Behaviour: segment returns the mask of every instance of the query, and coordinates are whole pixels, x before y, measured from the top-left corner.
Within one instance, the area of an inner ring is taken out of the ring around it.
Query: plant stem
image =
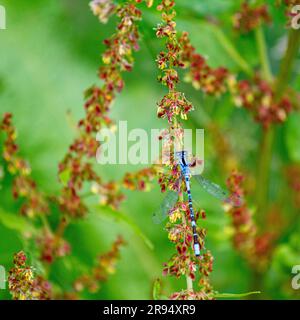
[[[245,72],[248,76],[253,77],[253,72],[251,67],[247,62],[241,55],[230,40],[222,30],[221,28],[215,25],[211,25],[214,27],[215,35],[217,38],[219,42],[230,57],[241,69],[241,70]]]
[[[192,278],[186,275],[187,290],[189,291],[193,291],[193,280],[191,279]]]
[[[288,84],[292,70],[295,58],[298,52],[300,45],[300,31],[291,29],[289,33],[288,40],[287,48],[281,64],[280,67],[279,73],[277,79],[275,83],[274,90],[276,93],[276,100],[280,99],[282,95]]]
[[[187,290],[189,291],[193,291],[193,281],[191,277],[187,274],[186,273],[186,278]],[[186,220],[184,214],[182,214],[182,222],[185,227],[186,225]],[[177,201],[182,202],[183,200],[183,194],[180,194],[179,196],[179,200]]]
[[[257,211],[257,222],[260,227],[264,224],[265,215],[268,209],[268,201],[269,183],[270,169],[272,157],[272,152],[275,133],[275,129],[272,125],[271,127],[263,131],[263,135],[260,150],[260,154],[257,173],[257,191],[256,195]],[[282,96],[288,84],[292,71],[294,61],[300,45],[300,32],[295,30],[290,30],[288,39],[288,43],[286,51],[281,63],[279,72],[274,84],[275,101],[278,101]],[[262,272],[254,271],[253,276],[253,289],[261,288],[263,279]],[[262,68],[267,68],[267,64]],[[265,71],[269,72],[265,69]]]
[[[273,78],[270,65],[266,43],[264,33],[262,28],[261,26],[255,29],[255,34],[258,50],[259,55],[262,69],[262,73],[265,79],[270,82]]]
[[[271,126],[270,128],[264,130],[262,140],[260,147],[260,154],[257,173],[257,188],[256,199],[259,225],[264,222],[264,215],[268,207],[268,201],[267,197],[269,189],[269,175],[272,156],[273,143],[275,132],[275,128]],[[294,59],[298,51],[300,44],[300,32],[292,29],[289,33],[287,49],[281,63],[279,73],[274,83],[275,101],[279,100],[282,96],[288,84],[292,70]],[[261,57],[265,60],[266,54],[262,53]],[[266,67],[269,64],[264,61],[262,64],[266,63]]]
[[[215,35],[219,42],[223,48],[235,63],[239,66],[241,70],[245,72],[248,76],[252,77],[253,76],[253,72],[251,67],[238,51],[234,45],[222,29],[222,27],[210,21],[206,20],[206,21],[213,29]],[[188,19],[198,20],[196,21],[202,20],[202,22],[205,18],[204,16],[200,15],[195,12],[191,10],[186,10],[177,4],[177,8],[182,11],[182,16],[184,16]]]
[[[223,298],[227,299],[234,298],[241,298],[253,295],[261,294],[261,292],[259,291],[251,291],[253,292],[239,293],[241,294],[227,293],[217,293],[213,296],[216,298]]]
[[[262,143],[260,149],[257,174],[256,202],[257,206],[257,222],[258,226],[263,226],[265,219],[265,215],[268,209],[268,201],[269,185],[270,171],[275,130],[274,126],[270,126],[268,129],[264,129],[262,135]],[[274,84],[274,98],[275,102],[281,98],[285,90],[288,85],[293,65],[300,43],[300,33],[294,30],[290,30],[288,38],[288,42],[285,54],[281,62],[280,69]],[[271,74],[268,60],[265,42],[263,37],[262,30],[257,30],[256,39],[258,43],[263,74],[266,80],[270,79]],[[253,273],[252,288],[256,290],[262,287],[263,276],[261,272],[255,271]]]
[[[48,231],[51,231],[51,228],[47,219],[45,215],[41,214],[43,215],[40,215],[40,218],[44,228]]]
[[[58,225],[56,230],[55,234],[57,238],[61,238],[63,235],[66,228],[68,224],[68,221],[66,217],[64,216],[63,216]]]

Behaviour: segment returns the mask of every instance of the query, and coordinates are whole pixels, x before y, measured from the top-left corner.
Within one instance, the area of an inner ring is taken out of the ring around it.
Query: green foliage
[[[154,281],[153,288],[153,299],[156,300],[160,300],[161,294],[161,279],[157,279]]]
[[[4,211],[0,208],[0,220],[2,225],[9,229],[11,229],[17,231],[21,233],[26,231],[27,232],[34,234],[36,231],[34,227],[32,225],[26,218],[12,213],[8,213]]]
[[[73,1],[65,0],[52,2],[19,0],[18,3],[3,1],[9,16],[7,31],[0,32],[1,42],[0,79],[0,114],[8,111],[14,113],[22,157],[30,161],[34,178],[43,191],[58,195],[60,188],[59,180],[66,187],[71,173],[67,169],[57,176],[57,165],[64,155],[75,134],[67,119],[67,111],[71,112],[73,118],[77,120],[83,116],[83,90],[96,81],[96,70],[100,62],[100,54],[103,50],[102,40],[114,32],[115,24],[114,18],[106,25],[100,25],[90,12],[86,1]],[[49,276],[54,285],[66,290],[71,290],[71,284],[80,274],[90,269],[99,254],[108,250],[115,236],[122,233],[127,244],[122,250],[116,273],[103,286],[99,292],[94,294],[83,292],[83,298],[98,299],[162,299],[161,271],[163,262],[174,252],[162,227],[152,224],[151,215],[163,197],[156,186],[151,192],[143,193],[134,192],[126,194],[127,199],[119,211],[89,203],[89,216],[82,221],[72,224],[66,232],[66,237],[72,247],[72,255],[54,263]],[[178,30],[187,30],[197,51],[208,58],[209,64],[214,67],[224,66],[243,77],[255,71],[261,64],[254,33],[246,34],[240,37],[231,27],[232,14],[237,10],[241,1],[223,0],[190,1],[178,0]],[[300,263],[299,249],[299,209],[295,209],[282,169],[294,162],[300,162],[300,115],[295,111],[276,133],[270,174],[272,181],[270,201],[282,209],[284,217],[295,216],[295,224],[285,237],[278,239],[270,268],[265,272],[262,287],[251,288],[251,292],[240,294],[217,293],[216,298],[246,298],[250,295],[284,299],[296,296],[289,286],[292,266]],[[195,90],[189,85],[181,82],[180,87],[195,106],[189,127],[205,127],[205,174],[218,183],[225,185],[226,176],[220,167],[220,155],[216,152],[213,132],[208,125],[213,123],[217,124],[232,146],[233,151],[249,174],[249,199],[253,200],[255,192],[251,183],[254,178],[261,139],[260,127],[245,109],[234,108],[231,97],[226,95],[213,99]],[[159,22],[159,17],[153,8],[145,12],[145,18],[141,23],[141,29],[146,31],[141,42],[141,51],[135,54],[136,60],[133,71],[125,76],[126,87],[114,104],[112,116],[115,120],[129,120],[129,128],[161,128],[164,124],[155,117],[155,105],[164,92],[156,80],[158,73],[153,56],[163,49],[152,28]],[[235,251],[232,245],[230,219],[224,213],[221,206],[206,194],[196,189],[194,196],[206,211],[207,218],[202,225],[208,232],[206,246],[215,256],[215,265],[212,277],[214,287],[220,292],[247,292],[253,281],[251,269]],[[13,202],[10,194],[11,182],[6,175],[0,182],[0,264],[8,270],[12,267],[13,254],[22,249],[28,254],[34,267],[45,275],[48,271],[38,264],[38,253],[22,238],[25,232],[35,233],[40,222],[31,223],[17,213],[18,203]],[[283,52],[283,43],[286,38],[286,18],[281,10],[272,7],[273,24],[263,28],[266,36],[268,56],[271,61],[272,72],[277,73]],[[95,163],[98,172],[107,180],[120,180],[125,172],[138,170],[136,166],[100,166]],[[291,86],[299,90],[299,54],[297,55]],[[169,291],[180,290],[183,284],[169,278],[163,288]],[[223,21],[222,28],[217,28],[203,19],[208,16]],[[0,291],[0,298],[9,299],[8,290]],[[51,226],[57,224],[57,217],[55,212],[50,221]]]
[[[300,116],[299,114],[295,114],[290,117],[287,124],[286,133],[286,142],[289,154],[289,156],[291,160],[296,162],[300,162],[300,150],[299,146],[300,136],[300,125],[299,127],[300,120]]]
[[[221,298],[228,299],[233,298],[231,299],[243,298],[248,297],[252,295],[256,295],[262,293],[259,291],[253,291],[255,292],[250,292],[237,294],[225,293],[216,293],[215,296],[217,298]]]

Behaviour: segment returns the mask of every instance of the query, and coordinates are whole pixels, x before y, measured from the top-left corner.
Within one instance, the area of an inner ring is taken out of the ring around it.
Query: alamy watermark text
[[[4,6],[0,5],[0,30],[5,30],[6,28],[6,10]]]

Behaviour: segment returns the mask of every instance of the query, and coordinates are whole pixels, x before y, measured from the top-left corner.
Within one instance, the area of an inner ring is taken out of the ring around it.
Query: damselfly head
[[[182,169],[187,168],[186,170],[190,172],[191,175],[198,175],[202,173],[204,168],[204,160],[200,159],[192,154],[190,151],[184,150],[182,151],[178,151],[175,153],[175,157],[182,170]]]
[[[179,163],[183,162],[187,163],[188,161],[188,152],[183,150],[181,151],[179,151],[175,152],[175,156],[179,162]]]
[[[182,171],[185,171],[189,164],[188,165],[187,153],[188,155],[187,151],[179,151],[175,153],[175,157],[177,158],[178,163],[180,166]]]

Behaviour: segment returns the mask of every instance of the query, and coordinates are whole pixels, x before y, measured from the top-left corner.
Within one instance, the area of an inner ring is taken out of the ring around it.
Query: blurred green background
[[[56,194],[60,187],[57,176],[57,164],[63,157],[75,134],[67,119],[67,110],[71,111],[72,117],[76,120],[83,116],[83,90],[98,81],[96,70],[101,63],[102,41],[114,32],[116,18],[103,25],[92,14],[88,6],[89,1],[79,0],[44,1],[40,0],[0,1],[7,9],[7,30],[0,32],[0,113],[13,112],[22,157],[26,158],[31,163],[34,178],[44,191]],[[68,290],[76,276],[83,270],[88,270],[98,254],[107,251],[118,233],[125,237],[127,244],[122,251],[116,274],[109,278],[97,294],[84,293],[84,298],[99,299],[149,299],[153,280],[161,275],[162,265],[175,251],[162,227],[152,224],[151,215],[162,198],[157,184],[150,193],[127,192],[127,199],[120,210],[131,218],[155,246],[151,251],[136,234],[126,225],[105,217],[96,212],[79,222],[72,224],[65,235],[72,247],[72,256],[56,261],[51,271],[50,280]],[[156,118],[156,104],[166,91],[157,81],[158,70],[152,57],[162,49],[162,42],[156,39],[153,28],[160,20],[159,13],[144,7],[144,20],[141,24],[142,39],[140,51],[135,54],[136,59],[134,71],[125,75],[126,87],[114,103],[112,117],[116,120],[128,120],[128,128],[163,128],[167,123]],[[253,33],[240,37],[232,31],[230,19],[242,1],[224,0],[177,0],[178,30],[185,30],[189,32],[193,43],[201,54],[207,57],[211,66],[225,66],[233,72],[240,72],[239,68],[221,46],[213,30],[201,17],[206,15],[224,20],[224,29],[246,61],[255,69],[259,64]],[[190,126],[205,127],[205,119],[209,118],[219,125],[232,143],[236,154],[250,172],[254,171],[260,131],[246,110],[236,109],[228,96],[217,99],[207,97],[196,91],[189,85],[182,83],[181,88],[195,105]],[[204,224],[208,231],[206,247],[211,250],[215,260],[212,281],[214,288],[220,292],[238,293],[248,291],[251,283],[251,274],[246,264],[233,249],[228,232],[229,218],[225,216],[221,206],[197,188],[194,193],[207,213],[207,218]],[[276,248],[274,261],[264,278],[264,288],[255,288],[264,291],[267,297],[280,299],[292,297],[289,287],[292,265],[300,263],[299,227]],[[286,124],[279,130],[272,170],[271,198],[283,193],[288,198],[289,191],[278,186],[282,179],[278,169],[283,162],[300,161],[299,148],[299,115],[294,114]],[[274,22],[265,31],[273,71],[277,72],[286,36],[285,19],[283,11],[272,8]],[[12,264],[12,257],[14,253],[24,248],[19,232],[0,223],[0,264],[9,269]],[[226,178],[216,166],[217,158],[210,131],[205,130],[205,175],[224,186]],[[17,214],[17,204],[13,202],[10,189],[11,178],[5,177],[0,196],[0,209],[11,214]],[[120,180],[125,172],[138,170],[137,166],[96,166],[98,171],[106,178]],[[176,280],[167,278],[164,287],[168,293],[185,287],[185,280]],[[0,290],[0,298],[9,298],[8,290]],[[299,89],[299,77],[295,77],[293,84],[295,89]],[[291,210],[290,200],[286,200],[286,210]],[[298,60],[294,73],[300,68]]]

